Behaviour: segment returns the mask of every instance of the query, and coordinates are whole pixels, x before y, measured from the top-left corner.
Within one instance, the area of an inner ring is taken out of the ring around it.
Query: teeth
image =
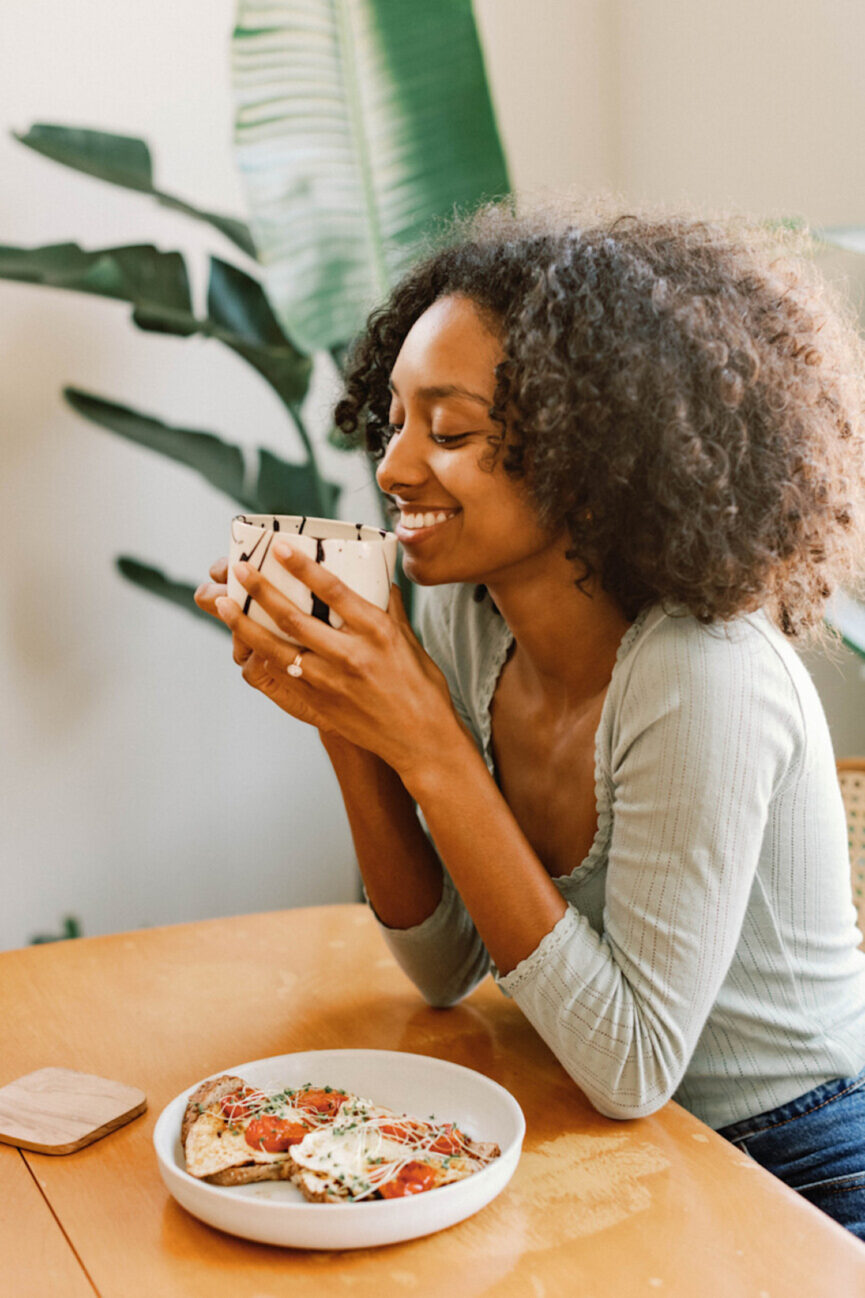
[[[401,522],[404,527],[410,530],[414,530],[431,526],[443,521],[452,516],[457,511],[440,511],[435,513],[413,514],[402,512],[401,517]]]

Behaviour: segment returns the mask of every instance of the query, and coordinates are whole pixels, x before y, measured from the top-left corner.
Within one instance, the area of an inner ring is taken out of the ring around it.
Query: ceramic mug
[[[255,621],[290,643],[297,643],[287,633],[279,628],[234,576],[233,566],[242,560],[251,565],[302,610],[338,629],[344,620],[296,578],[289,573],[271,552],[274,540],[280,535],[290,536],[294,546],[303,550],[365,599],[383,610],[387,608],[396,565],[398,541],[395,535],[373,526],[305,516],[241,514],[232,519],[227,589],[227,594]]]

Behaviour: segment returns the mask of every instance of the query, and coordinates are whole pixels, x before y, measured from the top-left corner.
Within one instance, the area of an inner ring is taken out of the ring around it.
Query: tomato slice
[[[302,1109],[309,1109],[328,1116],[334,1116],[348,1095],[343,1091],[318,1089],[311,1089],[305,1092],[299,1093],[292,1099],[295,1106]]]
[[[229,1122],[235,1122],[245,1119],[256,1106],[256,1102],[250,1098],[257,1094],[252,1088],[246,1087],[241,1090],[235,1091],[223,1098],[221,1105],[222,1116]]]
[[[378,1130],[381,1134],[401,1143],[416,1143],[419,1137],[419,1129],[408,1122],[396,1122],[394,1123],[384,1123],[378,1126]]]
[[[445,1129],[430,1146],[431,1151],[437,1153],[448,1156],[458,1155],[464,1148],[464,1138],[457,1128],[452,1124],[445,1124]]]
[[[397,1122],[383,1124],[378,1128],[382,1135],[404,1144],[419,1144],[426,1141],[431,1129],[424,1124],[405,1120]],[[444,1127],[428,1147],[431,1152],[447,1156],[459,1154],[464,1149],[464,1137],[453,1124],[445,1124]]]
[[[245,1141],[253,1149],[274,1153],[284,1152],[290,1147],[301,1142],[308,1131],[306,1126],[302,1123],[272,1115],[264,1115],[250,1121],[245,1134]]]
[[[423,1192],[433,1188],[435,1181],[435,1173],[434,1169],[425,1164],[413,1161],[404,1165],[394,1178],[386,1182],[380,1187],[379,1192],[383,1198],[389,1199]]]

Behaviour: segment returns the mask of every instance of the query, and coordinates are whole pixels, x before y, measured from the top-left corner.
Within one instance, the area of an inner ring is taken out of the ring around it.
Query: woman
[[[345,619],[338,632],[301,613],[252,570],[237,572],[246,588],[303,647],[302,653],[250,622],[223,593],[224,562],[196,598],[230,626],[245,679],[288,713],[319,728],[339,780],[367,893],[389,946],[430,1003],[451,1006],[491,970],[598,1110],[619,1119],[647,1116],[673,1097],[865,1239],[865,964],[851,900],[845,825],[828,731],[816,693],[790,642],[817,625],[837,579],[854,571],[863,551],[864,350],[847,313],[796,249],[793,234],[649,213],[514,216],[503,204],[485,210],[405,277],[355,346],[335,420],[377,459],[377,482],[394,503],[406,574],[427,591],[416,640],[395,585],[387,613],[373,608],[284,542],[284,565]]]

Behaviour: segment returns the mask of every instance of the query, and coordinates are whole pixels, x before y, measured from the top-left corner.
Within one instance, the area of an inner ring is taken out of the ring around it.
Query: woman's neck
[[[490,595],[515,637],[514,670],[521,687],[552,711],[563,708],[579,710],[605,690],[610,680],[621,640],[631,623],[595,578],[585,584],[585,593],[575,585],[577,574],[574,563],[564,557],[566,542],[539,555],[532,573],[498,574],[486,584]]]

